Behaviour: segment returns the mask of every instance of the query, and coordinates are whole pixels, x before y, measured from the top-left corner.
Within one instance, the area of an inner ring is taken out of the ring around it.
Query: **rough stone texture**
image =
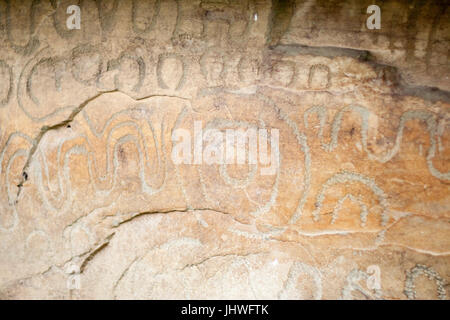
[[[141,298],[370,299],[448,299],[450,275],[450,133],[449,62],[450,14],[447,1],[379,1],[382,17],[382,30],[366,30],[366,9],[373,1],[139,1],[9,1],[0,2],[0,299],[50,298],[65,299]],[[263,175],[248,165],[175,165],[171,159],[171,134],[177,127],[191,130],[195,120],[219,129],[255,126],[280,129],[281,164],[275,175]],[[66,30],[66,6],[81,3],[82,30]],[[380,268],[380,289],[369,286],[374,266]],[[81,280],[79,289],[70,289],[67,284],[74,276]]]

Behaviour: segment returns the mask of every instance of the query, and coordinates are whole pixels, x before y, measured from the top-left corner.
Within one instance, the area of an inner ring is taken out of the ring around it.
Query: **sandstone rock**
[[[80,30],[66,29],[66,9],[72,1],[0,1],[0,128],[0,299],[54,298],[59,299],[214,299],[448,299],[450,275],[450,174],[449,22],[446,2],[385,1],[381,6],[381,30],[368,30],[365,25],[369,2],[331,1],[82,1]],[[279,161],[275,171],[266,175],[272,163],[174,163],[174,131],[194,133],[197,125],[226,134],[226,130],[255,128],[274,138],[273,128],[279,133],[279,145],[269,144],[267,152],[273,156],[279,148]]]

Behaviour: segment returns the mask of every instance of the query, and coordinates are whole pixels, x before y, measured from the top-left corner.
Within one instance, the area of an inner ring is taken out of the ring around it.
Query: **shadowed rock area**
[[[249,0],[245,1],[137,0],[44,0],[24,1],[0,0],[0,265],[0,299],[450,299],[450,20],[449,1],[427,1]],[[245,162],[221,162],[232,147],[219,148],[229,133],[245,131],[257,134],[244,137]],[[381,29],[367,29],[367,8],[375,3],[381,10]],[[81,9],[80,29],[69,29],[67,8],[75,4]],[[183,162],[173,161],[179,155],[181,135],[190,143],[183,149]],[[257,153],[256,162],[250,162],[252,147]]]

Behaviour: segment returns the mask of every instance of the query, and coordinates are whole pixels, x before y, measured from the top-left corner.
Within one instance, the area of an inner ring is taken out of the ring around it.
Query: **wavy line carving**
[[[399,152],[403,136],[403,131],[407,122],[413,120],[420,120],[426,123],[430,139],[430,146],[427,153],[426,160],[429,171],[433,176],[441,180],[450,180],[450,172],[441,172],[434,167],[433,163],[433,159],[435,155],[437,146],[437,139],[441,134],[438,129],[438,117],[432,112],[425,110],[408,110],[401,115],[395,139],[395,143],[392,149],[386,151],[384,155],[378,155],[373,153],[367,148],[368,128],[369,128],[368,121],[371,112],[365,107],[357,105],[351,105],[343,108],[335,115],[331,127],[331,141],[327,144],[323,139],[323,130],[327,118],[326,113],[326,108],[322,106],[315,106],[305,111],[304,116],[304,125],[308,129],[309,121],[309,116],[314,113],[318,115],[320,126],[318,135],[320,139],[322,149],[328,152],[332,152],[338,145],[338,138],[340,129],[344,115],[347,111],[355,112],[361,116],[361,141],[363,149],[367,154],[369,159],[383,163],[388,162]]]

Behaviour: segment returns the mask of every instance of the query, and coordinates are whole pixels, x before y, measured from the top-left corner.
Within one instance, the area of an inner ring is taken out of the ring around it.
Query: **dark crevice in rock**
[[[204,258],[199,261],[190,263],[186,265],[179,269],[180,271],[184,271],[185,269],[193,267],[197,267],[202,264],[203,264],[208,261],[215,258],[232,257],[247,257],[257,255],[265,254],[268,252],[262,251],[255,251],[257,252],[239,253],[225,253],[212,255]]]
[[[83,261],[80,266],[80,273],[84,273],[83,272],[90,261],[101,251],[107,246],[115,234],[116,233],[112,233],[105,238],[104,241],[91,251]]]
[[[354,58],[360,60],[365,61],[369,60],[370,52],[366,50],[361,50],[349,48],[340,47],[324,46],[309,46],[297,44],[287,45],[280,44],[275,46],[268,46],[271,50],[289,55],[305,55],[320,56],[324,57],[333,58],[342,56]]]
[[[33,145],[28,154],[28,156],[24,166],[22,170],[22,178],[18,185],[18,190],[16,198],[16,202],[17,204],[22,189],[25,182],[28,178],[28,170],[32,159],[42,139],[47,132],[61,128],[66,126],[73,121],[73,120],[84,108],[88,104],[92,101],[103,95],[108,93],[117,92],[117,90],[108,91],[102,92],[88,99],[82,103],[76,108],[72,111],[68,118],[56,124],[49,126],[46,125],[41,128],[37,136],[33,141]]]
[[[404,84],[400,86],[400,92],[395,94],[414,96],[427,100],[432,102],[443,101],[450,104],[450,92],[448,91],[442,90],[436,87],[418,86],[409,86]]]
[[[238,223],[241,224],[247,224],[238,220],[230,213],[215,209],[209,208],[182,208],[180,209],[159,210],[151,211],[146,211],[137,213],[128,218],[117,223],[114,227],[115,228],[116,228],[139,217],[146,215],[162,214],[177,213],[181,213],[199,211],[210,211],[216,213],[218,213],[229,216]]]
[[[17,204],[23,185],[28,179],[29,175],[28,170],[33,157],[42,139],[47,132],[58,129],[64,127],[71,128],[70,124],[79,113],[91,102],[97,99],[102,95],[116,92],[120,92],[126,95],[135,101],[139,101],[154,97],[162,97],[177,98],[189,101],[189,99],[180,96],[168,95],[150,95],[139,98],[134,98],[125,93],[121,91],[116,89],[117,90],[103,91],[88,99],[75,108],[66,119],[56,124],[50,126],[46,125],[41,128],[39,133],[33,141],[33,145],[28,154],[28,156],[24,166],[22,170],[22,178],[17,186],[18,188],[15,203]]]
[[[285,33],[289,28],[291,21],[293,15],[295,11],[295,1],[291,0],[272,0],[272,9],[270,13],[266,38],[267,38],[267,45],[272,46],[277,45]]]
[[[377,62],[375,57],[369,50],[361,50],[349,48],[325,46],[321,47],[301,45],[278,45],[269,47],[274,53],[281,53],[289,55],[308,55],[332,58],[341,57],[349,57],[360,61],[366,63],[372,67],[385,81],[389,81],[393,90],[392,94],[399,96],[413,96],[421,98],[428,101],[434,102],[441,101],[450,103],[450,92],[436,87],[424,86],[413,86],[407,83],[406,83],[397,67]]]

